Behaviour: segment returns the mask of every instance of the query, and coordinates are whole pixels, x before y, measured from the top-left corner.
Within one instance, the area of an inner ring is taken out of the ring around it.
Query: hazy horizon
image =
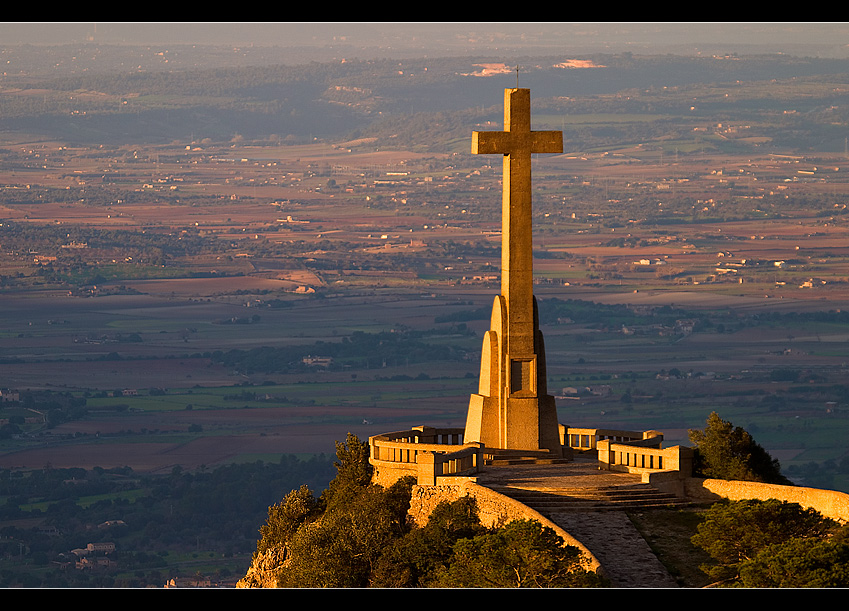
[[[138,45],[161,44],[287,46],[314,46],[351,45],[384,50],[460,51],[480,49],[578,47],[615,50],[675,47],[695,48],[701,45],[738,47],[742,49],[760,46],[769,52],[785,52],[797,48],[830,48],[845,53],[849,47],[849,24],[845,23],[695,22],[557,22],[553,23],[465,22],[277,22],[263,23],[241,22],[8,22],[0,24],[0,44],[5,46],[26,44],[41,45],[58,45],[87,43]]]

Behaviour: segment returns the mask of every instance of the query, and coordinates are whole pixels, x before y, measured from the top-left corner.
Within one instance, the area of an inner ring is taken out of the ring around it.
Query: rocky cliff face
[[[270,549],[261,554],[257,555],[252,562],[245,576],[236,585],[237,588],[277,588],[277,576],[280,569],[284,566],[287,555],[286,547],[281,549]]]

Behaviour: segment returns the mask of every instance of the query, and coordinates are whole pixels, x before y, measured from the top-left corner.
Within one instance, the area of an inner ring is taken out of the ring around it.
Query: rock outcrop
[[[280,570],[284,565],[287,558],[287,548],[279,549],[271,548],[262,553],[255,556],[245,576],[237,582],[236,588],[277,588],[277,577]]]

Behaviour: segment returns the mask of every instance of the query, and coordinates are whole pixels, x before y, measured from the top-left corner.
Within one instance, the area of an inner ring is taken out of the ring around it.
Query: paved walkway
[[[597,558],[615,587],[636,588],[674,588],[679,587],[622,510],[600,510],[557,512],[541,512],[585,545]],[[641,479],[638,475],[598,470],[596,461],[577,459],[570,463],[551,465],[522,465],[487,467],[476,477],[480,485],[505,486],[544,491],[561,491],[578,488],[625,487],[640,483]]]

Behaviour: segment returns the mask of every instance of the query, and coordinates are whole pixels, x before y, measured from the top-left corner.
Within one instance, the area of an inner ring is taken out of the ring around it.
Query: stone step
[[[689,503],[670,494],[663,493],[646,484],[640,485],[617,487],[581,488],[550,490],[538,490],[505,486],[492,487],[497,491],[518,501],[544,514],[562,511],[579,511],[611,509],[651,508],[688,505]]]
[[[496,450],[495,454],[485,459],[484,464],[488,466],[537,465],[544,465],[567,464],[572,462],[572,459],[552,456],[547,452],[532,452],[528,453],[512,451]]]
[[[485,461],[485,465],[490,466],[528,465],[541,465],[564,464],[570,462],[570,459],[558,458],[547,458],[525,457],[500,457]]]
[[[555,504],[577,500],[611,501],[624,500],[674,500],[674,496],[651,491],[647,491],[641,492],[637,491],[624,493],[608,493],[601,491],[577,491],[572,494],[546,494],[524,493],[512,493],[508,490],[507,494],[515,499],[539,504]]]

